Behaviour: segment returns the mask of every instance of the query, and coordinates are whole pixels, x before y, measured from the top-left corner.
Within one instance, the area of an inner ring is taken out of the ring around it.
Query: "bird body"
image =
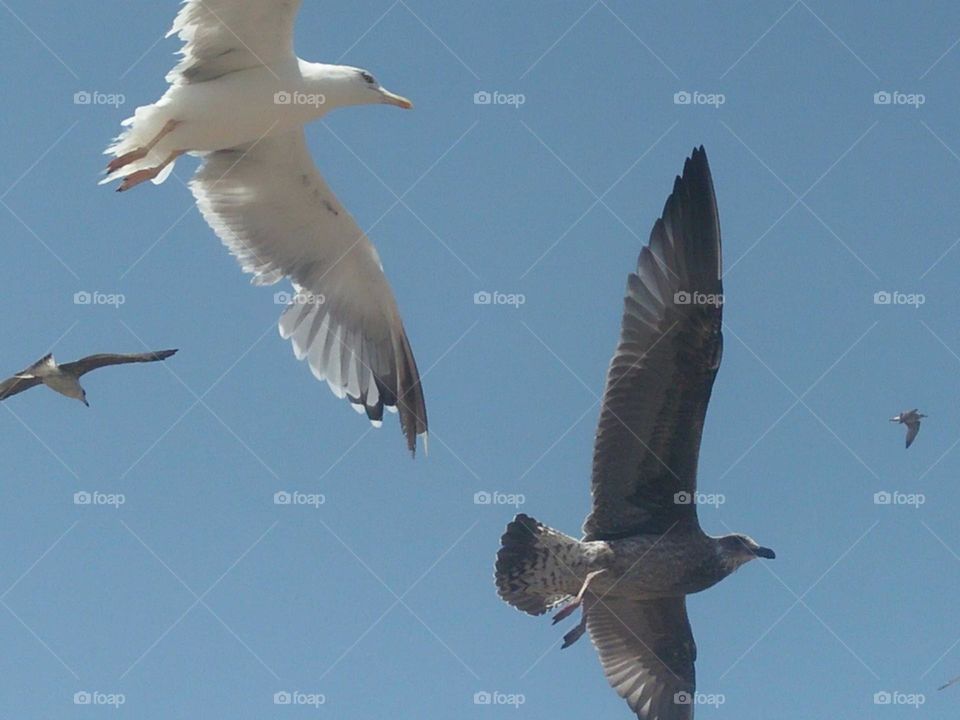
[[[890,418],[890,422],[894,422],[906,425],[907,429],[905,443],[905,447],[909,448],[915,439],[919,431],[921,423],[921,419],[928,416],[921,413],[916,409],[904,411],[895,416]]]
[[[356,83],[355,77],[364,71],[357,68],[309,62],[293,58],[270,66],[256,66],[234,72],[200,83],[173,84],[156,103],[137,108],[132,118],[124,122],[127,129],[106,152],[120,156],[148,145],[171,122],[174,126],[141,158],[107,174],[100,182],[107,183],[141,170],[157,166],[173,154],[184,152],[199,154],[236,147],[293,131],[339,107],[383,102],[384,94],[372,93]],[[154,179],[157,185],[167,178],[165,174]],[[166,167],[173,168],[175,160]]]
[[[514,577],[501,584],[504,597],[520,592],[529,593],[535,585],[542,596],[564,598],[575,595],[582,586],[584,577],[591,572],[602,571],[590,585],[593,595],[641,599],[654,599],[692,594],[708,589],[756,555],[739,551],[736,546],[725,547],[720,538],[707,535],[698,528],[666,535],[644,534],[613,541],[580,541],[543,525],[529,516],[520,514],[508,527],[502,542],[503,547],[515,546],[514,551],[522,555],[526,552],[525,560],[511,566]],[[543,545],[538,539],[548,532],[555,543]],[[543,571],[546,563],[556,563],[560,568]],[[532,544],[530,551],[521,550],[525,544]],[[562,542],[556,542],[557,536],[562,536]]]
[[[70,372],[64,370],[57,363],[53,355],[50,353],[29,368],[13,377],[21,380],[38,379],[45,385],[55,391],[69,398],[79,400],[88,406],[84,391],[80,384],[77,376]]]
[[[4,400],[41,383],[53,390],[72,399],[78,400],[89,406],[84,389],[78,379],[87,373],[105,366],[134,363],[151,362],[164,360],[176,353],[176,349],[162,351],[133,354],[100,354],[92,355],[70,363],[58,364],[52,354],[48,354],[29,367],[0,383],[0,400]]]
[[[521,513],[506,528],[496,560],[496,584],[502,600],[534,616],[566,602],[553,621],[560,621],[581,607],[581,622],[563,637],[566,648],[588,631],[609,682],[640,720],[689,720],[694,714],[689,698],[695,687],[696,648],[686,610],[686,596],[709,588],[754,558],[775,558],[774,553],[743,534],[709,537],[698,525],[696,479],[700,441],[708,403],[722,354],[722,281],[720,230],[712,179],[703,147],[689,157],[639,258],[636,272],[628,276],[620,340],[609,367],[595,442],[592,485],[592,509],[584,523],[584,537],[578,541]]]

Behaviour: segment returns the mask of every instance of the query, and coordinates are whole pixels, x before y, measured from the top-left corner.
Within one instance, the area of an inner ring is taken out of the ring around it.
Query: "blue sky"
[[[169,182],[120,196],[96,184],[102,150],[134,108],[158,97],[178,43],[162,39],[177,9],[174,2],[0,1],[4,161],[0,170],[4,372],[15,372],[52,348],[61,360],[101,351],[181,348],[166,365],[124,368],[86,378],[91,408],[38,389],[0,408],[5,501],[0,506],[1,706],[8,717],[397,717],[630,717],[611,690],[587,641],[560,653],[561,628],[513,611],[496,597],[491,577],[499,536],[515,507],[473,503],[478,491],[523,495],[523,511],[575,535],[586,513],[596,402],[616,339],[625,278],[690,148],[703,142],[712,164],[724,235],[726,346],[703,437],[699,488],[726,501],[699,514],[707,532],[744,531],[779,553],[776,562],[752,564],[689,603],[699,650],[698,689],[724,701],[697,709],[698,718],[954,718],[960,690],[934,690],[960,671],[956,600],[959,588],[960,336],[956,315],[960,246],[960,121],[956,118],[960,9],[955,3],[789,2],[570,2],[306,1],[297,26],[297,50],[304,58],[366,66],[389,88],[415,100],[415,112],[366,107],[339,111],[307,132],[324,177],[377,243],[424,376],[432,432],[429,457],[410,461],[393,417],[378,432],[320,385],[276,333],[275,288],[253,288],[199,216],[184,185],[196,161],[181,161]],[[915,405],[931,415],[910,451],[888,416]],[[323,707],[276,707],[272,696],[284,691],[324,696]],[[77,491],[123,494],[121,507],[74,505]],[[274,505],[277,491],[324,495],[319,507]],[[521,306],[474,304],[480,291],[522,294]],[[120,709],[74,705],[78,691],[125,700]],[[523,698],[520,707],[474,705],[478,691]],[[74,304],[82,291],[124,296],[121,306]],[[475,104],[478,91],[522,95],[522,105]],[[875,492],[922,496],[923,504],[877,505]],[[874,695],[887,692],[895,703],[877,708]]]

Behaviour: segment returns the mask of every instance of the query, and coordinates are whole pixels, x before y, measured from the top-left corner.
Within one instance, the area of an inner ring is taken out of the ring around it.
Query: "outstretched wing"
[[[10,397],[36,386],[42,382],[39,378],[33,377],[21,377],[13,376],[0,383],[0,401],[5,400]]]
[[[640,256],[636,273],[629,275],[620,341],[609,368],[595,443],[592,483],[593,508],[583,527],[588,539],[610,539],[643,533],[662,534],[678,523],[697,523],[694,498],[698,455],[705,413],[722,353],[722,297],[720,229],[712,180],[705,152],[701,146],[688,159]]]
[[[171,84],[186,84],[208,81],[239,70],[294,60],[293,31],[295,18],[302,0],[185,0],[167,37],[176,33],[185,44],[180,52],[182,59],[166,78]]]
[[[587,627],[608,681],[641,720],[690,720],[693,716],[696,648],[689,622],[684,597],[649,600],[635,600],[609,596],[594,603],[587,616]]]
[[[176,353],[177,349],[166,350],[133,354],[99,354],[91,355],[70,363],[65,363],[60,366],[62,370],[73,375],[78,378],[91,371],[106,366],[133,363],[153,362],[164,360]]]
[[[281,336],[291,339],[297,359],[306,358],[315,377],[326,382],[337,397],[345,397],[377,425],[382,421],[384,407],[399,410],[401,427],[411,451],[415,450],[416,436],[427,432],[426,409],[416,363],[393,295],[373,245],[327,186],[311,159],[302,130],[268,137],[247,146],[206,154],[205,161],[190,185],[202,214],[245,271],[254,274],[254,284],[271,284],[289,276],[296,292],[280,321]]]
[[[56,367],[56,363],[51,352],[49,353],[16,375],[5,380],[0,385],[0,401],[29,389],[43,382],[37,375],[46,366],[51,368]]]
[[[920,427],[920,423],[919,419],[914,421],[909,421],[906,423],[907,427],[906,440],[906,448],[909,448],[918,434]]]

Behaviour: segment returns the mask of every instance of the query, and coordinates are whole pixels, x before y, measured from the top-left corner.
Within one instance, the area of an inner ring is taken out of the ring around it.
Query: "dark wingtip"
[[[401,326],[400,336],[398,340],[397,367],[398,378],[397,383],[398,396],[396,404],[400,417],[401,429],[407,440],[407,446],[413,458],[416,453],[417,437],[423,434],[426,455],[428,426],[425,402],[420,376],[414,356],[405,332]]]

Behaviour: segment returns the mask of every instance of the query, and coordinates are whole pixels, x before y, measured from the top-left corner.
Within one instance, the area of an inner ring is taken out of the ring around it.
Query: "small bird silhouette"
[[[97,354],[88,356],[76,361],[61,365],[57,363],[52,354],[48,354],[29,367],[0,383],[0,401],[31,388],[41,383],[54,390],[68,397],[79,400],[89,407],[85,391],[79,383],[79,378],[89,372],[105,366],[132,363],[162,361],[176,353],[176,349],[136,354]]]
[[[907,425],[907,430],[905,447],[909,448],[919,432],[921,419],[928,416],[919,412],[916,408],[908,411],[904,411],[890,419],[891,422],[895,422]]]
[[[958,676],[937,688],[939,690],[943,690],[955,684],[960,680],[960,676]]]

